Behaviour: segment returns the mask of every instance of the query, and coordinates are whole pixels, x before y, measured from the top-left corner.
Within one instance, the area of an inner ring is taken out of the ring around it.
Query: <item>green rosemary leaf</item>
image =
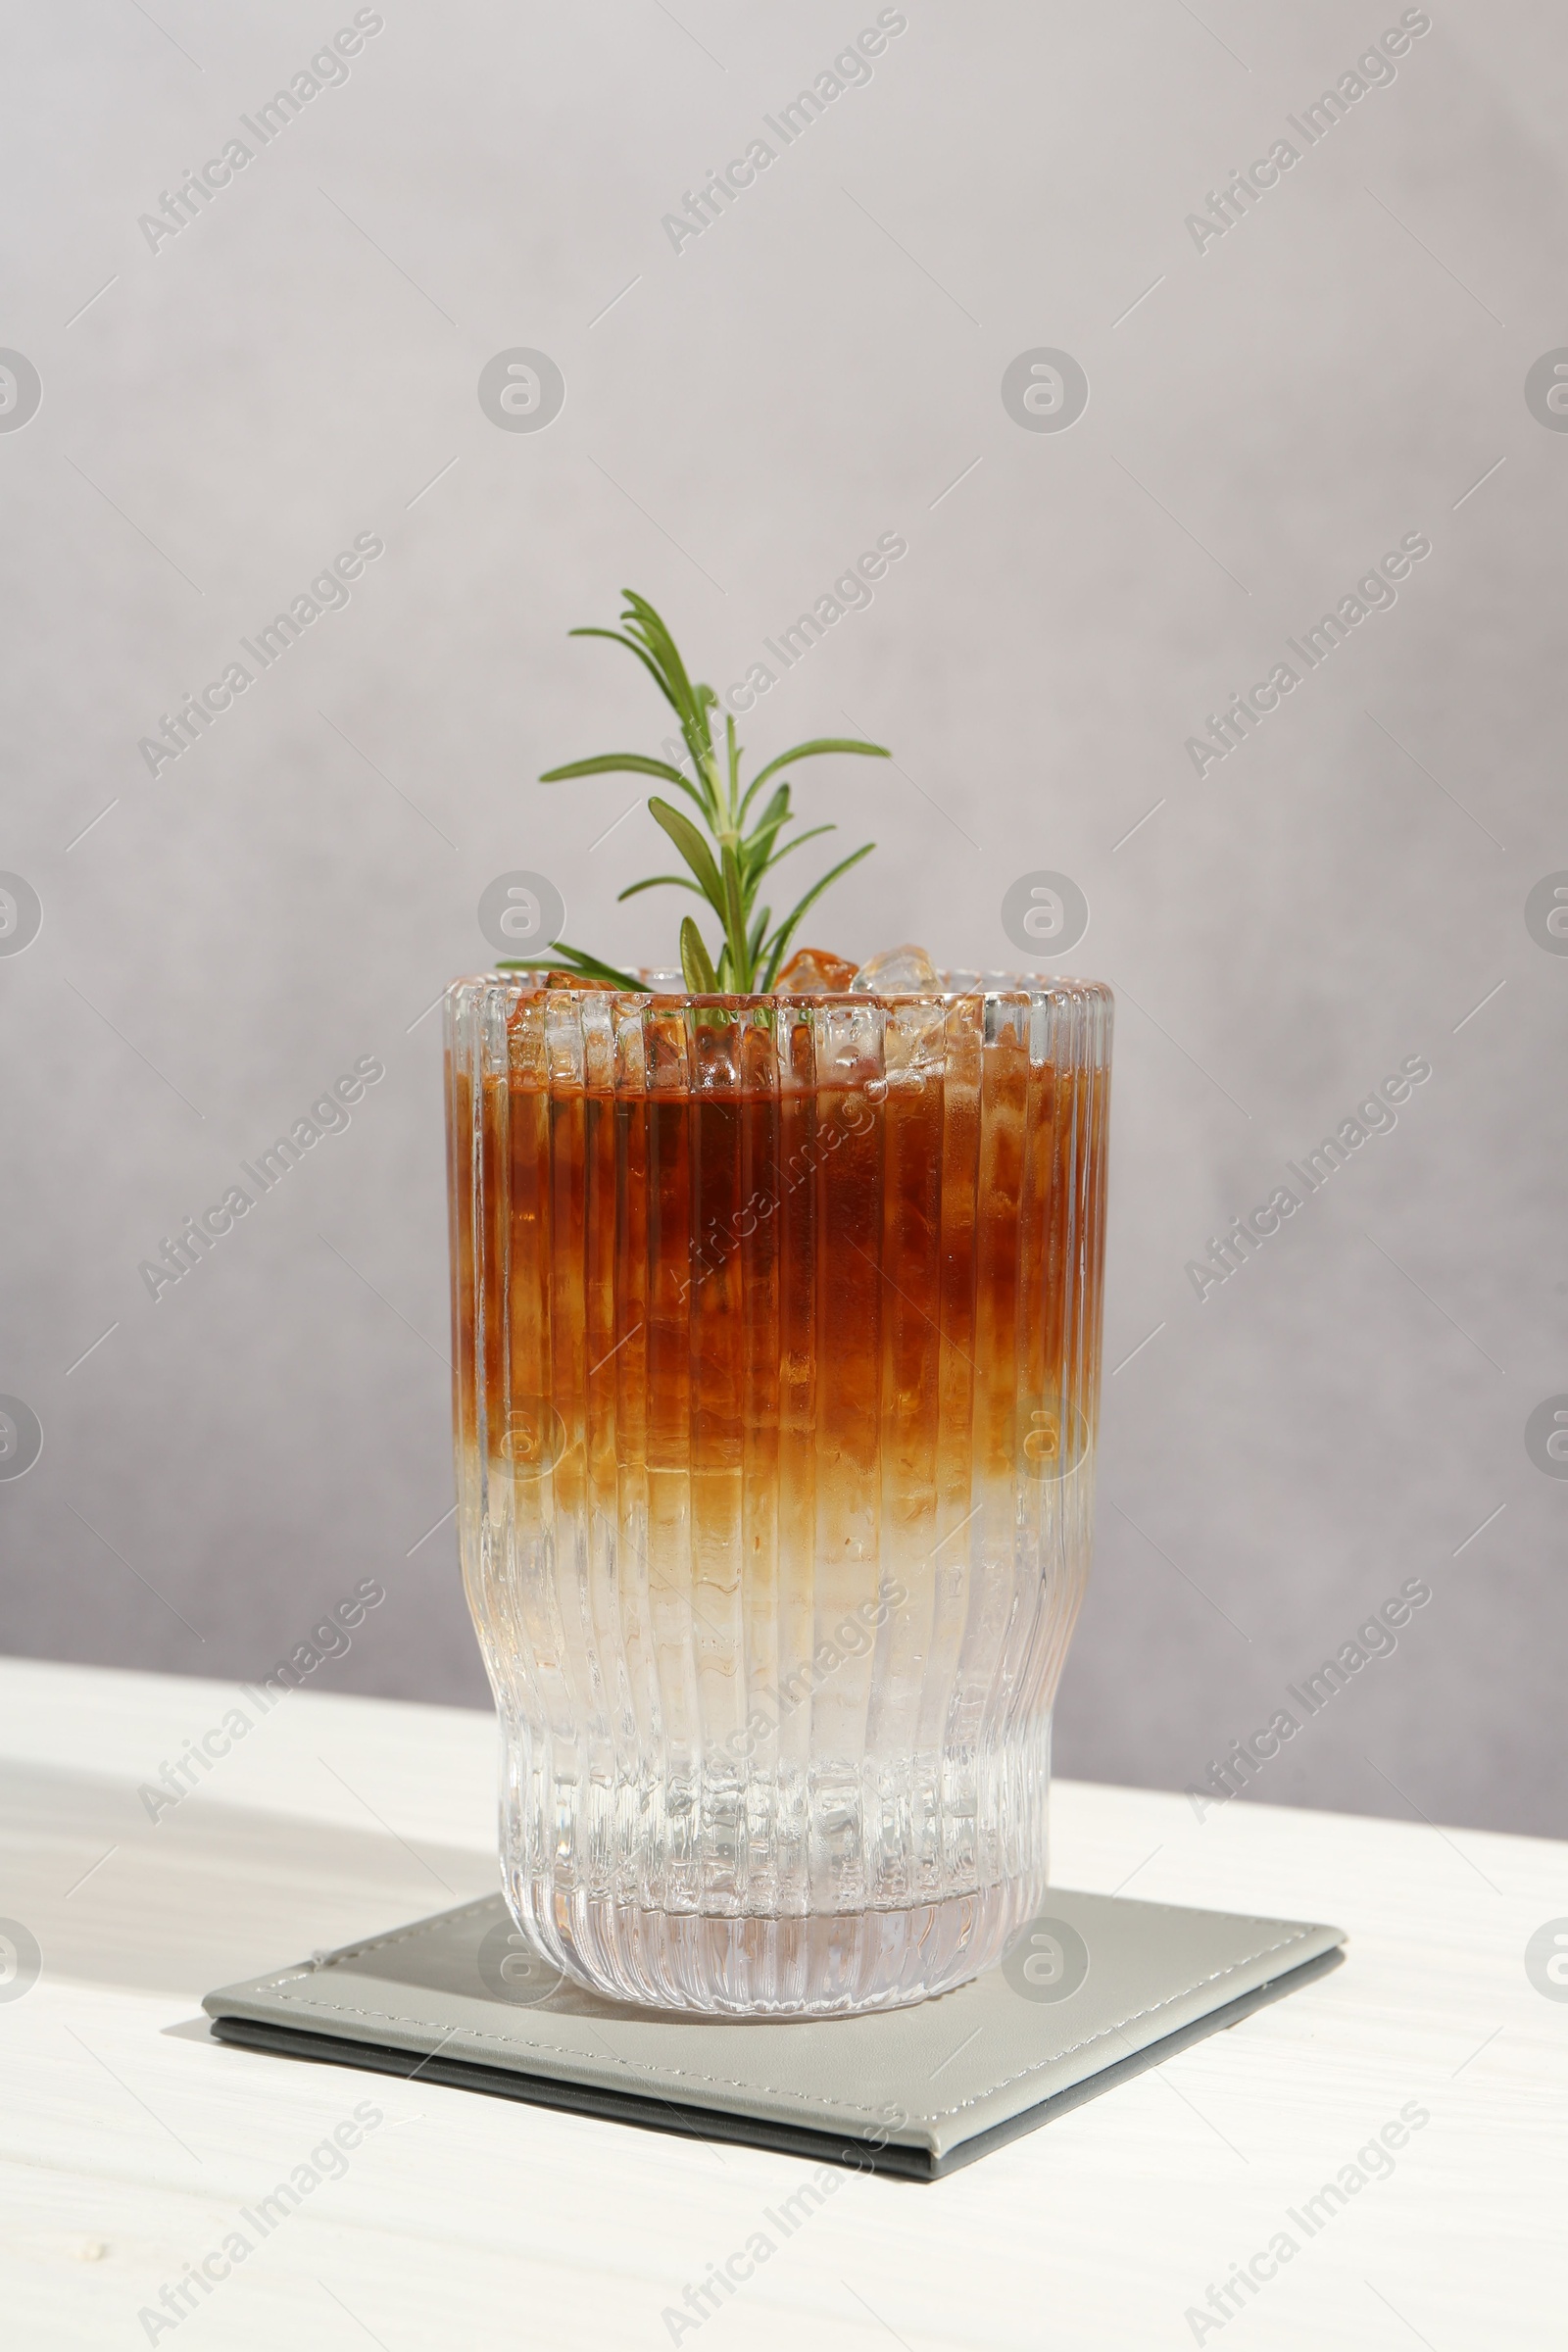
[[[651,602],[635,591],[623,587],[622,594],[627,610],[621,616],[628,629],[633,629],[648,645],[671,680],[690,702],[694,700],[692,683],[671,634],[662,617]]]
[[[591,774],[625,772],[653,775],[676,786],[694,802],[706,822],[712,824],[713,812],[709,800],[681,771],[668,763],[633,754],[613,754],[569,763],[543,773],[538,779],[542,784],[572,780]]]
[[[677,717],[698,777],[697,787],[680,777],[681,788],[696,800],[710,825],[716,820],[717,810],[709,764],[712,756],[701,704],[694,695],[673,642],[653,608],[625,591],[631,603],[647,612],[658,624],[657,634],[649,631],[634,612],[623,614],[629,633],[591,627],[574,630],[567,634],[602,637],[630,649],[653,677]],[[677,773],[665,766],[662,771],[669,778]],[[553,771],[551,779],[567,771]]]
[[[751,837],[753,841],[764,830],[775,826],[789,813],[791,786],[787,782],[779,785],[759,819]]]
[[[710,750],[705,710],[667,628],[656,609],[634,591],[622,590],[629,611],[623,615],[629,631],[641,641],[665,679],[670,700],[681,715],[696,726],[706,746]]]
[[[811,828],[796,837],[766,858],[758,870],[759,880],[761,872],[776,866],[789,854],[810,840],[837,829],[836,824],[829,823]]]
[[[690,783],[679,770],[667,762],[632,753],[615,753],[570,762],[541,773],[538,779],[541,783],[552,783],[604,773],[628,772],[653,775],[690,792]]]
[[[602,979],[616,990],[641,993],[643,986],[641,981],[584,952],[572,948],[563,941],[557,941],[550,956],[497,961],[497,970],[534,970],[570,969],[584,977]]]
[[[617,894],[617,903],[621,903],[642,892],[655,887],[671,886],[687,890],[698,896],[704,896],[698,885],[687,877],[671,875],[661,875],[645,878],[632,884]]]
[[[681,966],[688,990],[698,995],[717,995],[721,993],[718,979],[694,919],[689,916],[682,920],[679,937]]]
[[[782,783],[775,791],[750,836],[740,846],[742,868],[749,885],[754,886],[756,877],[764,868],[777,833],[790,819],[790,786]]]
[[[653,677],[667,702],[679,712],[679,707],[662,673],[644,649],[632,638],[615,631],[597,627],[586,626],[569,630],[568,635],[575,637],[600,637],[624,646],[634,654]]]
[[[649,808],[656,820],[673,841],[696,876],[704,895],[723,922],[725,916],[725,896],[719,872],[708,844],[686,816],[656,796],[650,799]]]
[[[746,921],[749,896],[744,887],[739,859],[732,842],[726,841],[721,846],[722,875],[725,893],[725,929],[732,980],[737,990],[748,991],[751,983],[751,960],[747,951]]]
[[[808,741],[776,758],[765,765],[752,781],[742,808],[742,813],[761,784],[782,768],[801,759],[827,754],[840,753],[891,758],[891,754],[886,748],[857,739],[821,738]]]

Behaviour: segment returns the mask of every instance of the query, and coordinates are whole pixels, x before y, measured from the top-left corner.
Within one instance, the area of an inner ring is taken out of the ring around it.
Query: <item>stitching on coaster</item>
[[[962,2114],[987,2098],[1056,2066],[1082,2051],[1263,1959],[1302,1941],[1309,1930],[1301,1929],[1234,1960],[1152,2003],[950,2106],[909,2117],[910,2124],[932,2125]],[[763,2082],[740,2081],[687,2069],[611,2054],[612,2065],[655,2080],[691,2082],[755,2097],[760,2094],[791,2101],[802,2107],[826,2107],[875,2121],[882,2113],[854,2102]],[[258,1982],[261,1989],[274,1991],[281,2002],[445,2035],[453,2031],[439,2022],[313,1998],[284,1988],[307,1981],[318,1972],[300,1968]],[[455,1912],[345,1948],[332,1956],[332,1965],[400,1944],[493,1903],[487,1896]],[[580,2068],[588,2054],[564,2044],[476,2029],[460,2029],[466,2040],[551,2054]]]
[[[621,2057],[610,2051],[609,2060],[616,2067],[659,2081],[689,2081],[753,2096],[761,2093],[813,2107],[829,2106],[868,2120],[879,2120],[879,2112],[852,2102],[768,2084],[714,2076],[679,2067]],[[267,1988],[276,1990],[279,1999],[337,2015],[379,2020],[407,2030],[410,2026],[445,2037],[454,2032],[439,2022],[314,1999],[282,1989],[287,1983],[303,1982],[313,1972],[305,1971],[270,1981]],[[508,2034],[466,2028],[459,2030],[466,2040],[556,2055],[576,2069],[595,2062],[590,2054],[568,2045]]]
[[[1004,2079],[952,2107],[913,2119],[920,2122],[934,2122],[956,2116],[985,2098],[1044,2071],[1145,2018],[1153,2016],[1207,1985],[1216,1984],[1256,1961],[1303,1940],[1308,1931],[1304,1929],[1243,1956],[1160,2000],[1057,2052],[1047,2059]]]

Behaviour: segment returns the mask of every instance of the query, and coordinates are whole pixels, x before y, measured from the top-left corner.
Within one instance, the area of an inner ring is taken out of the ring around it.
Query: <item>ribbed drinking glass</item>
[[[607,1995],[661,2007],[747,2015],[831,2014],[893,2006],[942,1991],[996,1961],[1046,1892],[1052,1705],[1089,1567],[1098,1396],[1111,1002],[1098,983],[953,972],[932,995],[731,998],[599,993],[496,973],[455,983],[446,1000],[461,1560],[504,1737],[500,1856],[515,1921],[556,1968]]]

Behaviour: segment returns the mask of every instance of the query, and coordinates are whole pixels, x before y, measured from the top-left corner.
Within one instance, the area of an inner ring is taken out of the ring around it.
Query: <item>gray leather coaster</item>
[[[686,2017],[605,2002],[554,1978],[512,1928],[500,1893],[297,1966],[210,1993],[203,2003],[219,2038],[292,2056],[387,2071],[659,2129],[756,2144],[929,2180],[1076,2104],[1338,1963],[1345,1933],[1332,1927],[1208,1912],[1054,1889],[1047,1908],[1002,1966],[947,1995],[906,2009],[847,2019],[775,2022]]]

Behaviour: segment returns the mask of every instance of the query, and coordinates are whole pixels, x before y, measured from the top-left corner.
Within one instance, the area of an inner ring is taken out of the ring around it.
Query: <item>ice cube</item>
[[[918,946],[906,944],[875,955],[860,967],[852,984],[855,991],[889,996],[938,992],[940,988],[940,978],[927,953]]]
[[[775,994],[798,996],[815,996],[846,993],[856,980],[857,965],[826,951],[803,948],[796,951],[782,969],[775,984]]]

